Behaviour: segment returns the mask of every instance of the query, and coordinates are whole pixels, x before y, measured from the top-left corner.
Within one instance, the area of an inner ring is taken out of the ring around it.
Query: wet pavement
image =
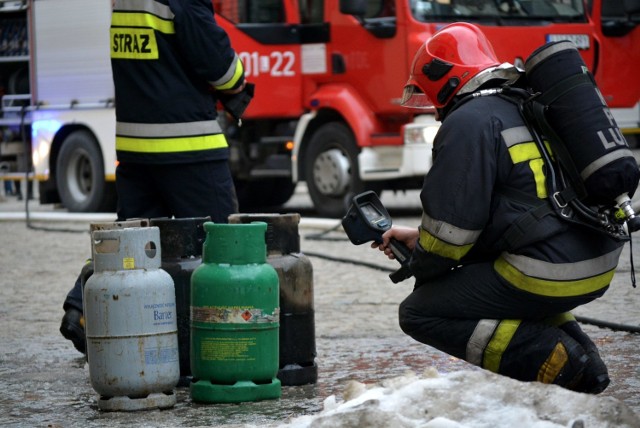
[[[62,221],[34,220],[29,228],[23,220],[0,220],[0,321],[3,327],[0,339],[0,426],[24,427],[177,426],[277,426],[297,416],[319,413],[327,397],[335,395],[339,401],[349,380],[371,384],[412,371],[418,374],[433,366],[442,373],[475,368],[416,342],[402,333],[397,324],[397,305],[412,289],[411,281],[393,285],[387,274],[398,265],[365,246],[353,246],[340,229],[332,230],[338,220],[312,221],[308,206],[294,199],[287,208],[287,212],[301,212],[303,220],[300,230],[302,251],[308,255],[313,266],[315,322],[318,380],[315,384],[283,387],[281,399],[239,404],[198,404],[190,400],[188,388],[177,388],[177,403],[172,409],[131,412],[101,412],[97,406],[97,395],[90,384],[88,367],[83,357],[58,332],[64,298],[90,251],[88,229],[90,221]],[[616,397],[640,415],[640,334],[625,331],[629,326],[637,329],[640,324],[640,290],[632,288],[630,251],[627,244],[611,288],[603,298],[575,311],[576,315],[617,325],[615,330],[588,324],[582,325],[598,345],[613,382],[601,396]],[[412,199],[384,199],[396,224],[416,225],[420,219]],[[0,202],[0,214],[19,209],[21,205],[11,202]],[[34,205],[34,213],[56,211],[51,208]],[[634,237],[633,249],[640,248],[639,235]]]

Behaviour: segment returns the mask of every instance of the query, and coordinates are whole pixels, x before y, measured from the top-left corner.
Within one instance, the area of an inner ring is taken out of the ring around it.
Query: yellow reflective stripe
[[[528,142],[526,143],[518,144],[510,147],[508,149],[511,159],[514,164],[540,158],[542,157],[538,148],[534,142]]]
[[[243,63],[237,57],[235,63],[236,66],[233,75],[230,80],[223,84],[215,87],[215,89],[220,90],[226,90],[231,88],[240,80],[244,73]]]
[[[547,197],[547,191],[545,183],[546,179],[544,171],[544,162],[540,159],[533,159],[529,161],[529,166],[533,173],[536,186],[536,191],[537,197],[542,199]]]
[[[173,21],[163,19],[148,13],[133,13],[113,12],[112,16],[111,25],[118,27],[129,27],[150,28],[165,34],[174,34],[175,32]]]
[[[426,251],[440,256],[458,261],[469,252],[473,245],[474,244],[470,244],[459,246],[450,244],[439,239],[420,226],[419,242],[420,246]]]
[[[485,349],[482,367],[495,373],[499,373],[501,358],[520,324],[522,320],[502,320],[498,326],[492,338]]]
[[[500,256],[494,264],[494,268],[504,279],[517,288],[534,294],[552,297],[565,297],[582,295],[597,291],[609,285],[615,272],[615,269],[588,278],[576,280],[547,280],[525,275]]]
[[[116,136],[116,150],[144,153],[160,153],[183,152],[205,150],[221,148],[227,147],[227,142],[224,134],[217,134],[216,135],[194,136],[188,137],[157,139],[142,139]]]
[[[510,146],[508,149],[512,162],[515,164],[523,162],[529,162],[529,166],[534,176],[534,180],[536,185],[536,191],[539,198],[547,198],[547,192],[545,183],[546,179],[544,172],[544,164],[538,146],[533,142],[527,142]]]
[[[560,342],[558,342],[547,359],[540,368],[537,374],[537,381],[542,383],[549,384],[553,383],[568,361],[568,355],[565,346]]]

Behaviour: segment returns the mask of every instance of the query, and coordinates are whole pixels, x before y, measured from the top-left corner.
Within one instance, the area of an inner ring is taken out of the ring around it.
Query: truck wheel
[[[365,186],[358,176],[357,151],[356,142],[351,132],[345,124],[333,122],[321,126],[310,139],[307,153],[304,164],[304,170],[309,194],[316,210],[319,215],[333,218],[340,217],[346,213],[352,196],[365,190]]]
[[[295,191],[295,185],[290,178],[280,177],[274,178],[266,178],[253,181],[239,180],[235,180],[236,191],[238,199],[240,212],[251,212],[264,209],[264,208],[277,207],[281,206],[289,200]]]
[[[70,133],[63,142],[56,164],[56,180],[59,194],[62,204],[71,212],[108,212],[115,210],[115,186],[105,181],[104,165],[102,155],[96,140],[88,131],[81,130]]]

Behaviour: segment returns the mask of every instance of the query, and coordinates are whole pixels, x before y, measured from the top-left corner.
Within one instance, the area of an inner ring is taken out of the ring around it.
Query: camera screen
[[[361,210],[364,215],[369,222],[375,224],[386,218],[384,216],[376,207],[369,203],[361,205]]]

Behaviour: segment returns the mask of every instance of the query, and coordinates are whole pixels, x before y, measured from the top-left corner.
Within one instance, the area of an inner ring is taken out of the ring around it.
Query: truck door
[[[274,0],[253,1],[249,0],[213,0],[214,9],[217,14],[217,21],[228,33],[234,48],[243,62],[247,80],[256,84],[255,96],[246,112],[246,118],[291,117],[299,116],[302,112],[301,96],[302,92],[301,73],[303,72],[301,58],[304,31],[296,3],[292,1]]]
[[[288,201],[296,187],[291,178],[291,152],[296,123],[305,112],[304,91],[311,91],[313,84],[308,82],[307,75],[323,75],[327,73],[326,43],[329,39],[329,27],[323,20],[323,0],[212,0],[217,21],[228,33],[234,48],[243,62],[247,81],[255,84],[255,94],[242,119],[242,127],[230,125],[225,130],[231,151],[231,167],[241,210],[251,210],[266,206],[276,206]]]

